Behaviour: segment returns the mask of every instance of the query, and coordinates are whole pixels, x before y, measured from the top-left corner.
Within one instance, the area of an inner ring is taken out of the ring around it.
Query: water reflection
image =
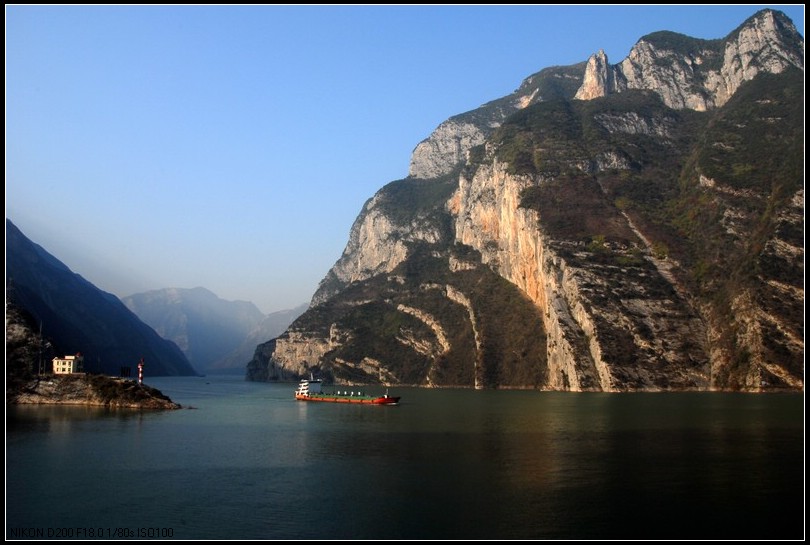
[[[105,428],[111,423],[116,423],[119,428],[129,428],[133,422],[140,422],[144,417],[144,412],[136,409],[113,409],[102,407],[75,405],[12,405],[7,407],[7,415],[6,424],[7,438],[16,438],[18,434],[35,433],[45,433],[53,437],[67,437],[78,430],[98,428],[97,423],[105,421]]]
[[[298,402],[293,399],[294,385],[166,378],[159,388],[174,400],[196,409],[154,413],[73,407],[7,407],[7,525],[129,525],[134,512],[150,525],[175,527],[180,539],[565,539],[760,538],[801,536],[803,515],[803,416],[801,395],[777,398],[715,394],[573,394],[538,392],[396,389],[403,402],[393,407]]]

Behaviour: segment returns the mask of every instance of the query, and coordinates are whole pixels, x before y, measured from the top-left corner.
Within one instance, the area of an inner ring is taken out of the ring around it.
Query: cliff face
[[[620,239],[591,247],[560,237],[550,237],[542,230],[539,212],[521,206],[521,194],[535,185],[531,177],[509,174],[503,164],[496,160],[477,169],[470,181],[461,176],[458,190],[448,205],[456,220],[456,233],[459,241],[481,251],[482,260],[528,295],[538,308],[544,309],[543,322],[549,339],[547,351],[550,389],[608,391],[631,388],[694,388],[708,386],[708,359],[699,344],[693,347],[689,345],[705,337],[705,330],[698,316],[673,288],[657,266],[666,269],[627,224]],[[601,252],[628,256],[624,263],[619,259],[599,263]],[[602,212],[611,221],[624,219],[608,210]],[[631,246],[645,258],[634,260],[627,247]]]
[[[412,154],[409,170],[409,177],[424,179],[438,178],[449,173],[465,160],[467,151],[484,142],[507,117],[515,112],[538,102],[560,98],[570,98],[583,81],[582,64],[568,67],[550,67],[525,79],[517,90],[510,95],[488,103],[473,111],[452,117],[438,126],[428,138],[418,144]]]
[[[756,14],[724,40],[700,40],[669,32],[658,32],[642,38],[632,49],[627,58],[617,65],[610,66],[606,56],[602,50],[588,60],[583,84],[574,96],[578,99],[588,100],[632,89],[643,89],[655,91],[667,106],[677,109],[688,109],[703,111],[724,105],[741,85],[761,72],[777,74],[790,67],[797,67],[803,70],[803,40],[789,19],[779,12],[767,10]]]
[[[763,10],[723,40],[697,40],[666,32],[643,37],[623,63],[610,67],[603,53],[576,67],[550,69],[526,80],[517,93],[446,122],[415,150],[409,178],[387,185],[372,198],[355,224],[345,253],[322,283],[309,310],[280,337],[258,347],[247,376],[255,380],[290,379],[316,371],[337,381],[601,391],[692,389],[754,390],[803,388],[803,41],[782,13]]]
[[[386,209],[386,204],[391,200],[384,191],[379,193],[366,204],[363,211],[352,227],[348,244],[341,257],[329,273],[328,277],[322,282],[313,299],[312,304],[316,305],[325,301],[349,284],[367,279],[376,275],[390,272],[406,259],[408,252],[408,245],[421,241],[434,244],[440,239],[439,228],[423,218],[416,217],[404,224],[400,224],[392,218]]]

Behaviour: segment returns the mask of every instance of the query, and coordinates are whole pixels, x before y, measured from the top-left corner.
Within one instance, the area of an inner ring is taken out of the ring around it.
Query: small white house
[[[83,357],[80,352],[75,355],[69,355],[62,358],[55,357],[52,361],[54,374],[64,374],[83,373]]]

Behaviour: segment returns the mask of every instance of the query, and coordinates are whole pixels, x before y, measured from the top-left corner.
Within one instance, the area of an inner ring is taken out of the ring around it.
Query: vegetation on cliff
[[[764,331],[760,347],[765,361],[777,361],[793,375],[803,376],[803,351],[789,349],[791,337],[802,338],[801,300],[787,295],[803,287],[803,263],[785,257],[774,249],[786,244],[803,248],[800,226],[785,219],[792,201],[803,188],[803,72],[793,67],[780,74],[762,74],[743,85],[724,107],[708,112],[670,109],[652,92],[631,91],[589,101],[552,101],[533,105],[514,115],[494,135],[496,157],[508,163],[512,174],[531,176],[540,181],[523,191],[521,206],[538,211],[541,229],[557,244],[564,241],[586,245],[582,266],[601,264],[651,266],[639,259],[638,240],[620,216],[627,215],[653,245],[655,255],[681,265],[673,271],[717,331],[716,347],[729,354],[731,363],[714,376],[729,389],[744,388],[744,377],[750,374],[751,347],[742,340],[751,324],[734,307],[746,292],[780,324]],[[581,168],[595,157],[611,157],[615,168]],[[782,377],[772,375],[762,379],[772,385],[782,384]],[[563,252],[573,265],[577,256]]]

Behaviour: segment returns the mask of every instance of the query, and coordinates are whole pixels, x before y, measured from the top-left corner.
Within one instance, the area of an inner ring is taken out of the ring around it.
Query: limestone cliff
[[[510,95],[488,103],[473,111],[452,117],[438,126],[430,136],[418,144],[412,154],[409,170],[409,176],[415,178],[430,179],[449,174],[457,165],[465,160],[467,152],[472,148],[483,143],[490,134],[511,114],[530,105],[541,101],[559,98],[570,98],[576,89],[582,82],[582,65],[575,65],[570,67],[550,67],[525,79],[516,91]]]
[[[803,385],[803,41],[782,13],[765,9],[722,40],[698,40],[666,32],[645,36],[622,63],[611,67],[602,51],[582,65],[549,69],[527,79],[514,94],[447,121],[415,149],[408,178],[387,184],[367,204],[355,223],[344,254],[322,282],[310,308],[284,334],[260,346],[248,368],[249,380],[285,380],[315,372],[339,382],[589,391],[802,389]]]
[[[413,152],[408,175],[418,178],[435,178],[448,173],[458,164],[465,159],[466,151],[475,146],[483,143],[486,138],[486,127],[479,128],[474,123],[451,119],[443,123],[432,133],[430,137],[419,144]],[[492,126],[497,127],[502,120],[493,119]]]
[[[614,66],[609,65],[605,52],[600,50],[589,59],[582,85],[575,95],[577,99],[588,100],[631,89],[651,90],[659,94],[666,105],[678,109],[686,108],[702,111],[721,106],[733,95],[743,82],[751,80],[761,72],[777,74],[792,66],[803,69],[803,52],[804,42],[791,21],[778,11],[766,10],[753,16],[724,40],[700,40],[666,31],[645,36],[634,46],[626,59]]]
[[[408,245],[418,241],[437,243],[441,237],[440,227],[424,217],[410,217],[406,223],[400,223],[387,212],[386,206],[390,206],[392,198],[383,190],[365,204],[363,211],[353,225],[350,234],[349,241],[341,257],[320,285],[311,303],[316,305],[328,299],[349,284],[367,279],[378,274],[390,272],[406,258]]]
[[[459,242],[480,250],[483,261],[523,291],[542,310],[548,341],[549,389],[610,391],[627,389],[702,388],[709,385],[708,358],[697,340],[705,338],[704,326],[688,302],[681,298],[658,269],[650,248],[627,225],[619,240],[587,246],[578,242],[550,236],[543,230],[541,218],[537,211],[521,206],[522,195],[536,183],[532,177],[512,174],[495,158],[492,163],[482,165],[470,180],[460,177],[458,190],[449,203],[450,210],[456,220],[456,232]],[[595,262],[600,251],[629,256],[627,260],[603,263]],[[620,220],[605,209],[604,214],[608,220]],[[631,259],[634,252],[643,258]]]

